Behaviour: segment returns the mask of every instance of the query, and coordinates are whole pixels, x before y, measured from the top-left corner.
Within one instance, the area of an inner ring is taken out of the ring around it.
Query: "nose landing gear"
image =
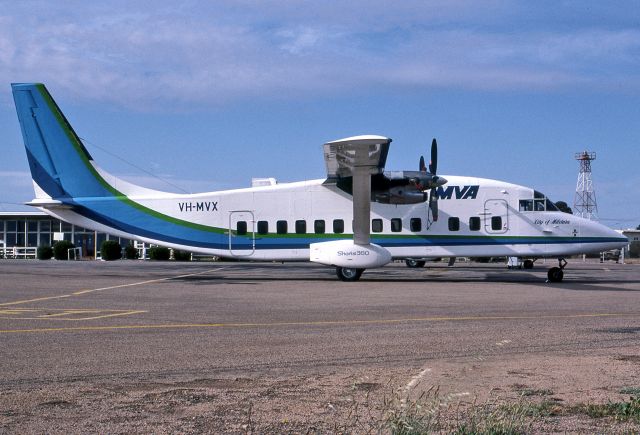
[[[563,258],[558,258],[559,267],[553,267],[549,269],[548,274],[548,282],[552,282],[554,283],[558,282],[562,282],[564,274],[563,270],[567,264],[566,260]]]

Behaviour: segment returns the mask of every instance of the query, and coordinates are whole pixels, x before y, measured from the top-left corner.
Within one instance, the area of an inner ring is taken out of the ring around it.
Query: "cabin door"
[[[240,210],[242,211],[231,211],[229,217],[229,250],[231,255],[237,257],[248,257],[254,254],[255,250],[255,219],[252,211]]]
[[[494,199],[485,201],[484,212],[484,224],[486,233],[497,234],[506,233],[509,228],[509,222],[508,203],[502,199]]]

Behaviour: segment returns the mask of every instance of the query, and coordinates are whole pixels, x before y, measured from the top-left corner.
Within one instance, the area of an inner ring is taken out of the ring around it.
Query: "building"
[[[133,241],[73,225],[52,217],[43,212],[37,211],[30,211],[26,212],[0,212],[0,257],[9,258],[35,258],[38,246],[52,245],[56,240],[66,240],[72,242],[77,249],[78,256],[86,258],[96,258],[102,242],[106,240],[116,240],[123,246],[134,242]]]
[[[630,243],[625,249],[625,258],[636,258],[640,257],[640,230],[636,229],[627,229],[625,230],[620,230],[619,232],[628,238]]]

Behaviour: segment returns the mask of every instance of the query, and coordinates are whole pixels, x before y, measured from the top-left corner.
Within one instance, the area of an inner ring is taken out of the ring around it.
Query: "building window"
[[[40,221],[40,231],[43,232],[50,232],[51,230],[51,221],[47,220],[43,220],[45,221]]]
[[[340,219],[337,219],[333,220],[333,232],[336,234],[340,234],[344,233],[344,220]]]
[[[410,230],[413,232],[420,232],[422,229],[421,218],[411,218],[410,221]]]
[[[306,221],[304,220],[296,220],[295,224],[295,228],[296,234],[306,234],[307,230],[306,225]]]
[[[25,221],[6,221],[6,234],[5,245],[8,247],[25,247]]]
[[[238,221],[237,223],[236,234],[239,236],[246,235],[247,233],[247,222],[245,221]]]
[[[268,234],[268,222],[266,221],[258,221],[257,226],[257,230],[258,234],[264,235]]]
[[[449,231],[459,231],[460,227],[460,221],[458,217],[449,217],[448,222],[448,227]]]
[[[315,220],[314,223],[314,232],[317,234],[324,234],[325,232],[325,221],[323,220]]]
[[[493,216],[491,219],[491,226],[492,230],[497,231],[502,230],[502,218],[499,216]]]
[[[373,219],[372,222],[371,228],[372,232],[379,233],[383,231],[383,224],[382,219]]]
[[[402,222],[400,218],[392,218],[391,221],[391,231],[394,232],[401,232],[402,228]]]
[[[481,221],[480,217],[479,217],[475,216],[477,217],[470,217],[469,220],[469,227],[471,231],[479,231],[481,227]]]
[[[280,234],[287,234],[288,230],[288,226],[287,221],[283,220],[279,220],[276,224],[277,233]]]
[[[51,238],[50,233],[41,233],[40,236],[40,246],[50,246],[51,244]]]

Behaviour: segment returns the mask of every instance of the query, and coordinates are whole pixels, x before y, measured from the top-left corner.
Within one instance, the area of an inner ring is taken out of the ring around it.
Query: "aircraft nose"
[[[601,238],[605,239],[609,246],[608,249],[621,249],[629,244],[629,239],[622,234],[606,226],[601,224],[597,224],[599,235]]]

